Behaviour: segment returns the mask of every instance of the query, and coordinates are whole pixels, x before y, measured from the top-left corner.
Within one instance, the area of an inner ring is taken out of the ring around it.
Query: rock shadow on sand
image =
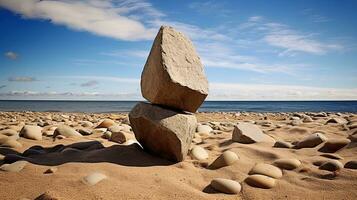
[[[99,141],[90,141],[88,142],[80,142],[67,145],[57,145],[52,147],[32,146],[21,154],[15,151],[9,151],[5,153],[5,162],[10,163],[20,160],[25,160],[31,163],[39,165],[54,166],[75,162],[84,163],[100,163],[104,162],[127,166],[141,167],[160,166],[165,166],[175,164],[171,162],[149,154],[142,149],[138,144],[124,145],[113,145],[105,148]]]

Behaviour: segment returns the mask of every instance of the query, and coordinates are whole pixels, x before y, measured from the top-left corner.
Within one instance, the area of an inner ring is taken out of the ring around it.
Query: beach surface
[[[0,112],[0,166],[0,199],[151,199],[357,199],[357,169],[350,169],[356,167],[357,155],[357,114],[349,113],[260,113],[230,112],[196,113],[199,124],[205,127],[196,132],[191,147],[200,146],[208,153],[208,158],[197,159],[190,153],[183,162],[175,163],[145,152],[135,140],[135,136],[130,127],[127,113],[105,113],[101,114],[45,112]],[[296,159],[301,163],[290,169],[281,166],[282,176],[276,179],[273,187],[266,189],[248,184],[246,180],[254,165],[263,163],[278,166],[277,159]],[[276,147],[276,143],[259,142],[247,144],[231,140],[236,125],[243,122],[255,125],[266,135],[284,144],[286,148]],[[238,194],[225,194],[213,188],[210,183],[215,178],[224,178],[240,182],[241,190]],[[211,169],[209,165],[227,149],[239,157],[234,163],[217,169]],[[303,141],[314,133],[319,133],[324,140],[312,147],[302,147]],[[84,136],[73,137],[54,131],[64,125]],[[120,126],[120,131],[124,136],[118,139],[112,135],[114,131],[113,125]],[[41,137],[33,137],[33,126],[40,127]],[[10,164],[17,163],[21,165],[13,171],[7,170]],[[30,125],[29,131],[24,130],[24,125]],[[332,161],[332,169],[327,163]]]

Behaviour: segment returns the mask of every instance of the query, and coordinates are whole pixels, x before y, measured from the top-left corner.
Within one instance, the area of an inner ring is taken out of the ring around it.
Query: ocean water
[[[253,112],[318,112],[322,111],[327,112],[350,112],[357,113],[357,101],[205,101],[198,111],[203,112],[218,112],[222,111],[227,112],[236,112],[240,111]],[[64,112],[82,112],[95,113],[118,112],[129,112],[138,101],[64,101],[16,100],[0,100],[0,111],[41,111]]]

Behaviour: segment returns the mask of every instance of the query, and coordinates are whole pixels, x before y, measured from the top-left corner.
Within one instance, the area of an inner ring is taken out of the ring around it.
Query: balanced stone
[[[187,155],[196,127],[197,121],[195,115],[170,110],[159,106],[141,102],[133,108],[129,114],[130,122],[136,138],[141,145],[147,150],[155,154],[173,161],[182,161]]]
[[[242,122],[235,126],[232,136],[232,140],[236,142],[247,144],[260,142],[269,143],[275,143],[275,140],[269,136],[263,133],[261,129],[257,126],[253,124]]]
[[[235,153],[231,151],[225,151],[211,164],[210,164],[209,168],[212,169],[216,169],[231,165],[235,163],[239,158],[236,153]]]
[[[181,33],[174,30],[172,27],[162,26],[159,31],[155,39],[143,70],[141,77],[141,91],[144,98],[154,104],[164,105],[168,107],[191,112],[196,112],[208,94],[208,82],[205,76],[202,64],[199,57],[196,52],[192,42]]]
[[[273,162],[274,165],[278,167],[283,169],[292,170],[300,166],[301,164],[302,163],[298,160],[293,158],[294,159],[279,159]]]
[[[257,164],[250,170],[249,175],[258,174],[265,175],[270,177],[275,178],[277,179],[282,177],[282,171],[278,167],[268,164],[260,163],[258,164]]]
[[[296,147],[299,148],[311,148],[315,147],[320,144],[327,140],[327,137],[325,136],[321,133],[315,133],[313,134],[308,136],[301,141],[297,143]]]
[[[212,180],[210,185],[216,190],[220,192],[222,192],[228,194],[237,194],[241,191],[241,187],[240,183],[232,180],[221,178],[216,178]]]
[[[269,189],[274,187],[276,183],[276,181],[275,179],[268,176],[257,174],[253,174],[255,175],[250,175],[249,177],[245,179],[245,182],[251,186],[260,188]]]
[[[42,140],[42,128],[38,126],[29,125],[25,125],[20,132],[20,135],[28,139],[37,140]]]

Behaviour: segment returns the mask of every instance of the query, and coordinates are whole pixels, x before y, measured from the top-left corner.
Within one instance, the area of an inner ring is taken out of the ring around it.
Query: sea
[[[199,112],[346,112],[357,113],[357,101],[205,101],[199,109]],[[129,112],[138,101],[75,101],[35,100],[0,100],[0,111],[26,111],[49,112],[75,112],[98,113]]]

